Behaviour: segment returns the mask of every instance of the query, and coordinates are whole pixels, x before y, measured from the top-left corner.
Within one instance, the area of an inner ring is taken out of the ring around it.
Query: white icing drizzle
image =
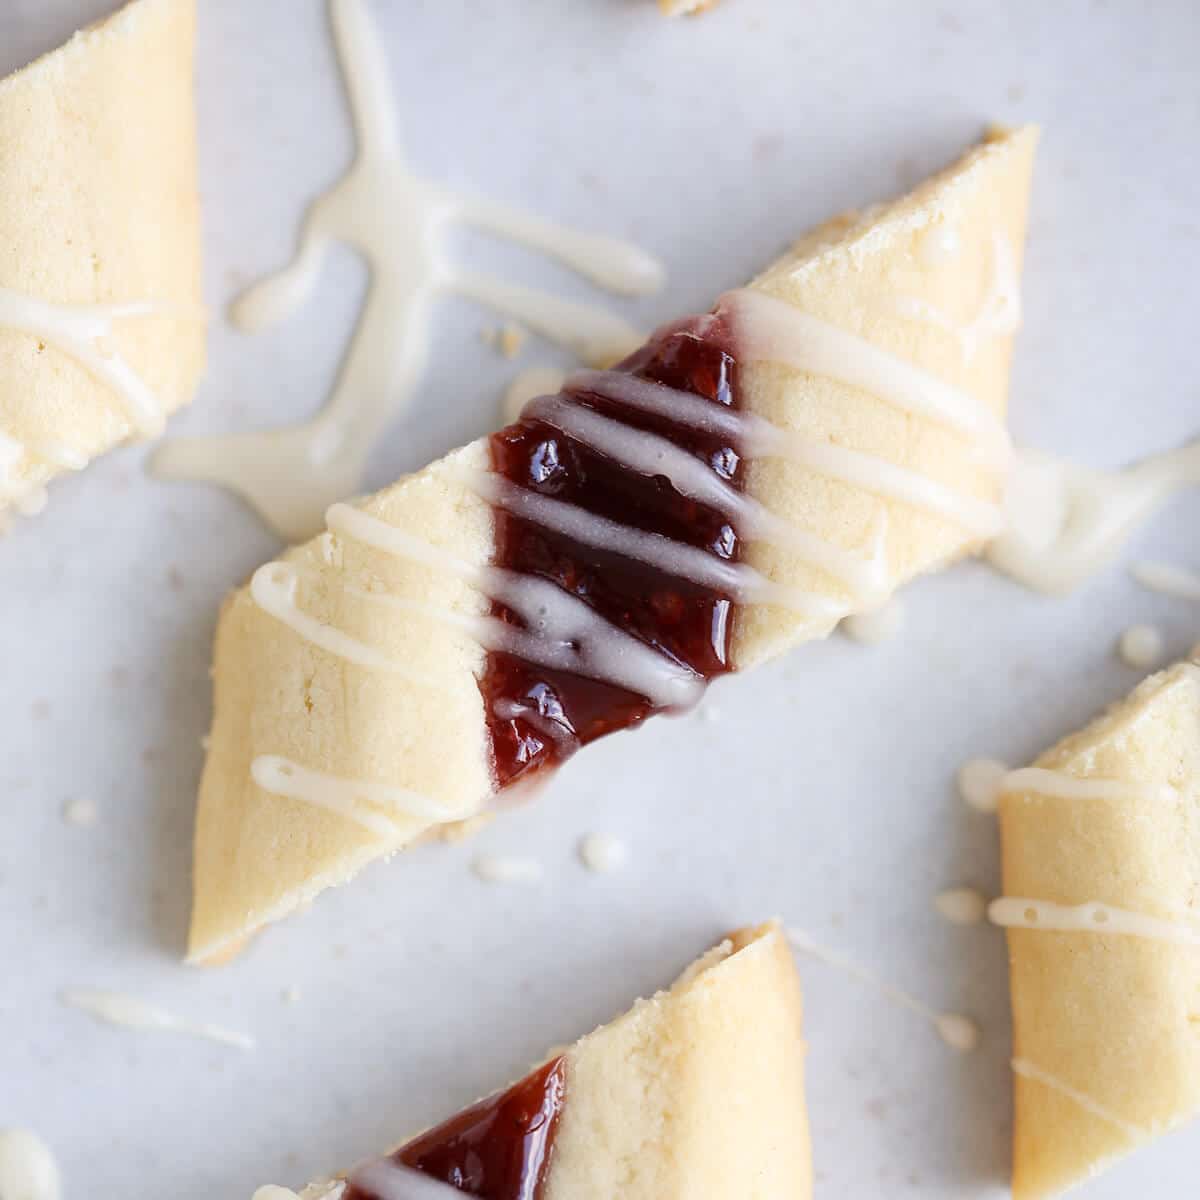
[[[1012,335],[1020,328],[1021,320],[1019,277],[1011,245],[1003,235],[995,234],[992,243],[992,263],[990,284],[974,316],[968,321],[957,320],[938,307],[920,298],[904,296],[898,298],[896,308],[902,316],[931,325],[953,336],[958,343],[964,363],[970,364],[983,341],[988,338]],[[954,248],[949,257],[957,252],[957,234],[954,230]],[[942,236],[947,236],[951,231],[947,229]]]
[[[851,978],[875,991],[894,1004],[920,1016],[931,1024],[945,1043],[952,1048],[961,1052],[969,1052],[976,1048],[980,1039],[980,1031],[975,1023],[963,1015],[937,1011],[910,994],[892,985],[844,955],[818,944],[805,932],[789,928],[787,935],[792,946],[798,951],[839,970]]]
[[[1134,577],[1143,587],[1175,598],[1200,601],[1200,573],[1189,569],[1165,563],[1151,562],[1144,562],[1136,564],[1131,570]]]
[[[360,1166],[352,1172],[350,1178],[352,1183],[382,1200],[461,1200],[461,1191],[431,1177],[384,1158],[375,1160]]]
[[[383,427],[413,394],[427,360],[430,305],[440,291],[473,297],[575,351],[587,361],[601,365],[641,342],[636,329],[605,311],[450,267],[437,252],[438,233],[453,222],[468,224],[538,250],[609,290],[633,296],[657,289],[665,278],[660,263],[634,246],[615,239],[579,233],[479,199],[460,196],[411,172],[404,161],[382,49],[362,0],[330,0],[332,24],[357,136],[357,156],[350,170],[308,209],[292,264],[250,288],[232,307],[233,322],[251,333],[284,319],[312,294],[331,245],[339,241],[356,248],[372,270],[370,292],[331,398],[316,420],[286,430],[182,440],[161,448],[153,465],[163,477],[217,482],[241,494],[284,537],[299,542],[317,530],[327,505],[358,491],[367,455]]]
[[[541,864],[535,859],[512,856],[485,854],[476,855],[471,862],[471,870],[483,882],[497,884],[538,884],[543,878],[544,872]]]
[[[967,887],[945,889],[935,897],[934,905],[936,910],[945,920],[954,925],[967,926],[977,925],[983,921],[987,913],[988,901],[977,889]]]
[[[868,645],[877,644],[895,637],[903,628],[905,616],[904,604],[898,597],[892,596],[881,605],[865,611],[848,615],[839,623],[839,630],[856,642]]]
[[[493,473],[472,470],[461,475],[464,484],[495,506],[593,548],[604,550],[650,565],[673,577],[685,579],[728,595],[744,604],[771,604],[805,613],[817,619],[837,619],[845,608],[821,594],[773,582],[747,564],[731,562],[699,548],[615,522],[577,506],[520,487]]]
[[[46,1143],[30,1130],[19,1128],[0,1128],[0,1200],[61,1200],[61,1176],[56,1159]]]
[[[719,306],[733,321],[736,341],[746,358],[774,362],[858,388],[907,413],[926,419],[968,437],[987,462],[1001,470],[1009,465],[1012,445],[1003,423],[983,402],[865,340],[802,311],[787,302],[748,288],[723,295]]]
[[[792,550],[811,565],[840,580],[862,604],[886,595],[888,576],[886,557],[886,514],[881,514],[870,558],[854,554],[776,516],[752,498],[728,485],[706,463],[663,437],[635,429],[562,396],[536,398],[526,407],[526,417],[546,422],[610,458],[641,474],[665,476],[677,492],[727,515],[736,524],[739,535],[751,541],[766,541]]]
[[[439,689],[438,683],[340,630],[304,612],[297,604],[297,593],[301,573],[294,564],[275,560],[259,568],[251,579],[251,595],[259,607],[285,624],[301,637],[331,654],[365,668],[394,672],[421,686]]]
[[[581,839],[578,850],[580,860],[591,872],[605,874],[621,870],[628,863],[629,851],[627,844],[617,836],[609,833],[595,832],[587,835]]]
[[[583,601],[546,580],[498,568],[476,568],[402,530],[349,505],[336,504],[327,513],[328,528],[384,552],[450,571],[520,616],[526,624],[524,630],[497,618],[460,614],[381,593],[357,592],[360,598],[376,600],[462,628],[489,650],[511,653],[533,663],[609,682],[645,697],[660,707],[686,708],[695,703],[703,689],[703,680],[598,615]]]
[[[1123,1131],[1133,1140],[1139,1141],[1147,1139],[1150,1135],[1147,1130],[1120,1117],[1085,1093],[1073,1087],[1026,1059],[1014,1058],[1011,1062],[1011,1068],[1015,1074],[1039,1083],[1067,1097],[1085,1111]]]
[[[994,813],[997,809],[1000,795],[1004,788],[1005,779],[1010,773],[1009,766],[997,760],[988,758],[976,758],[968,761],[958,770],[957,781],[960,797],[967,806],[980,813]]]
[[[299,1195],[291,1189],[277,1185],[269,1184],[257,1188],[253,1195],[252,1200],[300,1200]]]
[[[272,794],[298,800],[340,815],[381,836],[393,837],[404,831],[395,818],[441,822],[459,819],[466,814],[456,814],[433,798],[402,788],[374,781],[351,779],[309,769],[283,756],[263,755],[255,758],[251,765],[251,776],[256,784]]]
[[[1098,800],[1119,801],[1138,798],[1148,803],[1173,800],[1177,794],[1169,784],[1148,785],[1126,780],[1098,778],[1081,778],[1058,771],[1035,767],[1026,767],[1010,772],[1004,777],[1000,789],[1000,794],[1031,793],[1066,800]]]
[[[161,401],[114,348],[111,341],[117,321],[138,317],[172,315],[170,306],[150,300],[108,305],[68,305],[51,303],[0,287],[0,325],[41,339],[73,359],[99,382],[109,387],[117,396],[129,421],[136,431],[147,437],[159,435],[165,423],[165,412]],[[78,462],[78,455],[71,452],[71,462]]]
[[[507,388],[501,405],[502,425],[508,425],[516,422],[527,403],[538,396],[555,394],[560,391],[567,378],[567,372],[559,368],[547,367],[533,367],[519,372]]]
[[[991,565],[1031,589],[1052,594],[1065,594],[1111,563],[1132,534],[1172,497],[1186,488],[1200,486],[1200,439],[1174,451],[1152,456],[1120,471],[1090,470],[1035,450],[1021,450],[1009,478],[1005,502],[1009,527],[987,547],[987,556]]]
[[[879,458],[785,429],[756,414],[727,408],[688,392],[674,389],[621,372],[580,371],[568,378],[567,387],[596,393],[639,410],[660,415],[681,426],[727,437],[753,458],[783,458],[815,473],[943,517],[980,537],[992,538],[1004,527],[1004,515],[1000,507],[953,489],[924,475]]]
[[[1082,932],[1131,936],[1183,945],[1200,946],[1200,931],[1185,923],[1167,920],[1097,902],[1089,902],[1077,905],[1063,905],[1042,900],[1017,897],[1003,897],[993,901],[988,907],[988,916],[992,923],[1002,927],[1061,932]]]
[[[1121,635],[1118,641],[1118,652],[1121,659],[1125,664],[1135,669],[1146,670],[1158,665],[1164,657],[1165,641],[1162,632],[1153,625],[1139,624],[1126,629]]]
[[[118,1027],[136,1030],[169,1032],[216,1042],[246,1051],[255,1049],[255,1041],[251,1036],[206,1023],[197,1023],[182,1019],[156,1006],[122,993],[84,989],[69,989],[60,993],[60,1000],[65,1005],[87,1013],[99,1020]]]

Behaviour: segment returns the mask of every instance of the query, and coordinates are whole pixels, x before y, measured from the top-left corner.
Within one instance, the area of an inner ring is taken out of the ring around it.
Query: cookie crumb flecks
[[[667,16],[698,15],[715,6],[718,0],[659,0],[659,8]]]

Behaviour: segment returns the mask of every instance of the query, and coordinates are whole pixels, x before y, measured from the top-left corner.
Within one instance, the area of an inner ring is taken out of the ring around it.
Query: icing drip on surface
[[[992,902],[988,909],[988,916],[992,923],[1002,927],[1061,932],[1081,932],[1130,936],[1190,946],[1200,946],[1200,931],[1185,923],[1167,920],[1097,902],[1069,906],[1040,900],[1017,897],[1002,897]]]
[[[1128,1122],[1097,1102],[1085,1093],[1071,1086],[1028,1060],[1014,1057],[1011,1061],[1011,1068],[1015,1074],[1039,1083],[1067,1097],[1088,1113],[1122,1130],[1133,1140],[1142,1141],[1150,1136],[1148,1131],[1135,1124]]]
[[[626,843],[612,834],[598,832],[586,835],[580,842],[578,851],[581,862],[592,872],[602,874],[612,873],[620,870],[627,864],[629,857],[629,849]]]
[[[847,957],[818,944],[803,931],[788,929],[788,939],[796,950],[832,967],[873,990],[895,1005],[920,1016],[932,1025],[942,1040],[953,1049],[963,1052],[974,1051],[980,1040],[979,1028],[971,1019],[959,1014],[937,1011],[907,992],[895,987]]]
[[[969,807],[980,813],[993,813],[997,810],[1000,795],[1004,788],[1004,782],[1010,772],[1007,765],[994,759],[978,758],[970,760],[961,767],[958,773],[957,782],[961,799]]]
[[[1120,471],[1090,470],[1037,451],[1022,450],[1010,475],[1005,503],[1010,526],[986,548],[990,565],[1030,588],[1050,594],[1065,594],[1111,563],[1135,531],[1169,500],[1185,489],[1200,486],[1200,440],[1174,451],[1152,456]]]
[[[182,1019],[154,1005],[121,993],[81,989],[69,989],[61,993],[60,998],[64,1005],[77,1009],[113,1026],[134,1030],[174,1033],[216,1042],[247,1051],[255,1049],[255,1041],[249,1035],[206,1023],[197,1023]]]
[[[1147,670],[1159,664],[1164,657],[1165,643],[1161,631],[1154,626],[1146,625],[1136,625],[1124,630],[1118,642],[1118,652],[1121,659],[1126,665],[1136,669]]]
[[[1017,332],[1021,323],[1021,309],[1018,272],[1012,247],[1006,238],[998,234],[993,237],[991,280],[987,291],[973,317],[967,321],[957,320],[936,306],[918,298],[901,296],[897,303],[898,311],[907,318],[926,323],[944,331],[956,339],[964,364],[970,364],[985,339],[1011,336]],[[942,249],[947,251],[947,260],[957,253],[958,236],[956,231],[941,226]],[[932,229],[922,240],[921,253],[923,258],[929,258],[935,244],[926,240],[939,234]]]
[[[541,1196],[551,1157],[555,1132],[567,1092],[566,1063],[560,1056],[537,1069],[509,1089],[471,1107],[415,1139],[381,1161],[413,1170],[430,1179],[452,1185],[460,1193],[497,1200],[537,1200]],[[408,1200],[408,1193],[386,1190],[396,1184],[396,1176],[374,1162],[351,1173],[342,1200]],[[424,1200],[424,1194],[413,1192],[411,1200]]]
[[[1143,587],[1176,598],[1200,601],[1200,573],[1184,568],[1164,563],[1144,562],[1135,565],[1132,569],[1133,576]]]
[[[535,884],[541,882],[544,876],[542,865],[534,859],[490,854],[479,854],[472,860],[471,869],[482,882],[496,884]]]
[[[949,923],[961,926],[970,926],[980,924],[987,914],[987,900],[978,890],[971,888],[953,888],[941,892],[935,898],[935,910]]]
[[[17,1128],[0,1128],[0,1200],[60,1200],[61,1192],[60,1172],[54,1156],[47,1145],[33,1131]]]
[[[433,799],[405,789],[377,782],[345,778],[312,770],[281,756],[267,755],[255,758],[251,766],[251,776],[256,784],[272,794],[299,800],[342,816],[385,838],[404,833],[404,828],[396,818],[437,822],[461,819],[464,814],[456,814]]]
[[[635,296],[657,289],[664,279],[662,267],[644,252],[619,240],[574,232],[511,209],[458,195],[411,172],[403,157],[384,57],[362,0],[331,0],[331,17],[357,137],[357,156],[350,170],[308,209],[293,263],[251,288],[232,307],[233,322],[252,333],[284,319],[312,295],[331,246],[340,241],[355,248],[367,261],[371,272],[370,291],[332,397],[317,419],[287,430],[178,441],[161,449],[153,465],[162,477],[215,481],[241,494],[284,537],[297,542],[315,533],[328,505],[358,491],[367,455],[384,427],[412,396],[427,361],[430,305],[439,292],[466,296],[511,317],[598,365],[622,356],[643,340],[634,328],[603,310],[451,267],[436,252],[440,233],[450,224],[466,224],[540,251],[609,291]]]

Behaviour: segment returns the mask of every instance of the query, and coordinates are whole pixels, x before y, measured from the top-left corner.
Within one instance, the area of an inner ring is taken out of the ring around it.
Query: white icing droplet
[[[950,923],[962,926],[977,925],[983,921],[987,912],[987,900],[977,889],[964,887],[944,890],[936,896],[934,902],[937,912]]]
[[[290,985],[281,991],[281,998],[286,1005],[293,1006],[299,1002],[302,994],[300,988],[294,985]]]
[[[863,612],[851,614],[840,622],[839,629],[854,641],[868,645],[877,644],[895,637],[903,627],[905,614],[903,605],[899,597],[893,597],[881,605]]]
[[[938,1033],[947,1046],[962,1053],[970,1053],[978,1047],[981,1037],[978,1025],[969,1018],[959,1014],[946,1013],[938,1015],[935,1025]]]
[[[248,1051],[254,1049],[255,1041],[249,1035],[206,1023],[196,1023],[179,1018],[159,1007],[122,993],[84,989],[69,989],[60,994],[61,1003],[87,1013],[97,1019],[114,1026],[133,1030],[169,1032],[212,1041]]]
[[[1165,563],[1145,562],[1134,565],[1131,571],[1135,579],[1146,588],[1174,598],[1193,600],[1200,600],[1200,573],[1189,569]]]
[[[540,396],[556,394],[562,388],[568,373],[558,368],[546,367],[533,367],[518,373],[506,390],[502,405],[502,420],[504,425],[513,424],[518,420],[524,407],[532,400]]]
[[[61,1193],[61,1183],[58,1165],[48,1146],[34,1132],[19,1128],[0,1129],[0,1200],[59,1200]]]
[[[652,256],[618,239],[580,233],[477,198],[458,195],[413,173],[405,162],[395,124],[394,101],[379,38],[362,0],[333,0],[331,14],[341,67],[356,129],[358,154],[349,172],[309,207],[292,264],[248,289],[232,307],[233,323],[253,333],[286,318],[313,294],[329,252],[336,241],[352,245],[369,261],[372,287],[338,381],[325,409],[311,422],[285,430],[176,441],[161,448],[152,465],[160,477],[217,482],[239,493],[286,539],[299,542],[316,532],[329,505],[358,491],[367,458],[381,431],[416,392],[428,355],[431,301],[446,290],[478,301],[601,366],[641,344],[639,331],[601,307],[574,302],[449,265],[438,252],[438,234],[451,223],[465,224],[534,249],[613,292],[639,296],[662,286],[664,269]]]
[[[544,872],[541,864],[534,859],[490,854],[479,854],[472,860],[471,867],[474,874],[483,882],[498,884],[521,884],[530,885],[540,883],[543,878]]]
[[[962,240],[957,226],[945,221],[939,221],[928,228],[918,237],[917,254],[923,266],[933,269],[945,266],[957,257],[961,250]]]
[[[62,812],[63,820],[70,825],[84,828],[94,826],[98,818],[98,807],[93,800],[85,798],[68,801],[64,806]]]
[[[996,811],[1004,781],[1009,772],[1007,765],[994,759],[979,758],[970,760],[960,768],[957,778],[959,793],[964,803],[977,812],[992,813]]]
[[[1125,665],[1138,669],[1149,669],[1159,664],[1164,656],[1164,638],[1160,630],[1153,626],[1143,624],[1133,626],[1123,632],[1118,643],[1118,652]]]
[[[579,856],[584,865],[590,870],[596,873],[611,873],[621,869],[627,864],[629,856],[628,846],[619,838],[611,834],[598,832],[586,835],[581,841],[579,847]]]
[[[1087,469],[1038,451],[1024,450],[1018,456],[1008,482],[1005,502],[1009,527],[986,547],[990,565],[1030,588],[1050,594],[1065,594],[1110,564],[1133,533],[1178,491],[1200,485],[1200,440],[1173,451],[1149,457],[1123,470],[1107,472]]]

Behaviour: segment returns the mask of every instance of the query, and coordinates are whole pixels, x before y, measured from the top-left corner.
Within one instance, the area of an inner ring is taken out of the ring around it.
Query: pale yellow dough
[[[1194,947],[1127,935],[1012,929],[1008,931],[1015,1055],[1049,1079],[1016,1074],[1013,1193],[1018,1200],[1050,1196],[1088,1178],[1120,1156],[1193,1116],[1200,1107],[1200,955]],[[1042,756],[1035,764],[1076,778],[1129,780],[1132,794],[1118,800],[1064,799],[1025,793],[1003,794],[1000,807],[1005,895],[1072,905],[1096,902],[1200,928],[1200,666],[1184,662],[1146,680],[1128,699]]]
[[[152,300],[171,306],[173,315],[121,318],[111,342],[170,413],[190,401],[205,362],[205,327],[202,313],[200,232],[193,86],[194,0],[135,0],[131,4],[0,83],[0,288],[59,305],[96,305]],[[25,446],[62,445],[89,460],[129,438],[135,432],[120,398],[68,355],[36,337],[0,326],[0,432]],[[12,474],[15,484],[41,485],[60,470],[27,453]]]
[[[481,612],[480,596],[444,574],[328,534],[289,555],[309,567],[299,592],[300,609],[396,658],[429,664],[448,694],[435,694],[396,675],[365,668],[321,650],[260,608],[243,589],[227,603],[218,631],[215,659],[215,723],[200,792],[194,870],[195,899],[189,957],[211,961],[252,933],[431,828],[428,821],[407,820],[388,838],[306,803],[262,791],[251,779],[251,763],[260,755],[284,755],[313,770],[425,792],[466,816],[480,809],[492,792],[487,736],[476,677],[484,655],[466,635],[346,592],[386,588],[409,598]],[[899,295],[920,298],[964,320],[976,311],[993,277],[995,235],[1005,236],[1019,265],[1036,133],[1029,129],[995,136],[908,197],[857,218],[841,219],[813,233],[751,285],[870,340],[981,399],[1002,419],[1006,400],[1011,337],[986,339],[968,365],[951,333],[901,316]],[[745,405],[778,423],[915,469],[981,499],[997,501],[1001,479],[983,467],[969,441],[845,385],[777,366],[750,363],[743,370]],[[766,507],[842,548],[865,554],[886,513],[889,587],[979,547],[960,526],[783,462],[752,463],[746,489]],[[364,502],[371,511],[476,565],[491,560],[493,537],[490,513],[454,476],[455,460],[487,466],[487,446],[481,441]],[[791,611],[764,607],[743,610],[732,641],[736,666],[744,668],[829,631],[829,621],[804,620]],[[781,549],[758,545],[748,560],[770,577],[845,601],[842,585]],[[951,223],[961,244],[950,264],[931,266],[920,252],[922,234]]]
[[[803,1079],[804,1053],[800,986],[788,944],[777,924],[735,932],[691,966],[670,989],[636,1003],[630,1011],[566,1049],[565,1098],[544,1189],[545,1200],[807,1200],[812,1196],[811,1158]],[[335,1181],[314,1184],[302,1194],[309,1200],[336,1200],[343,1186]]]

